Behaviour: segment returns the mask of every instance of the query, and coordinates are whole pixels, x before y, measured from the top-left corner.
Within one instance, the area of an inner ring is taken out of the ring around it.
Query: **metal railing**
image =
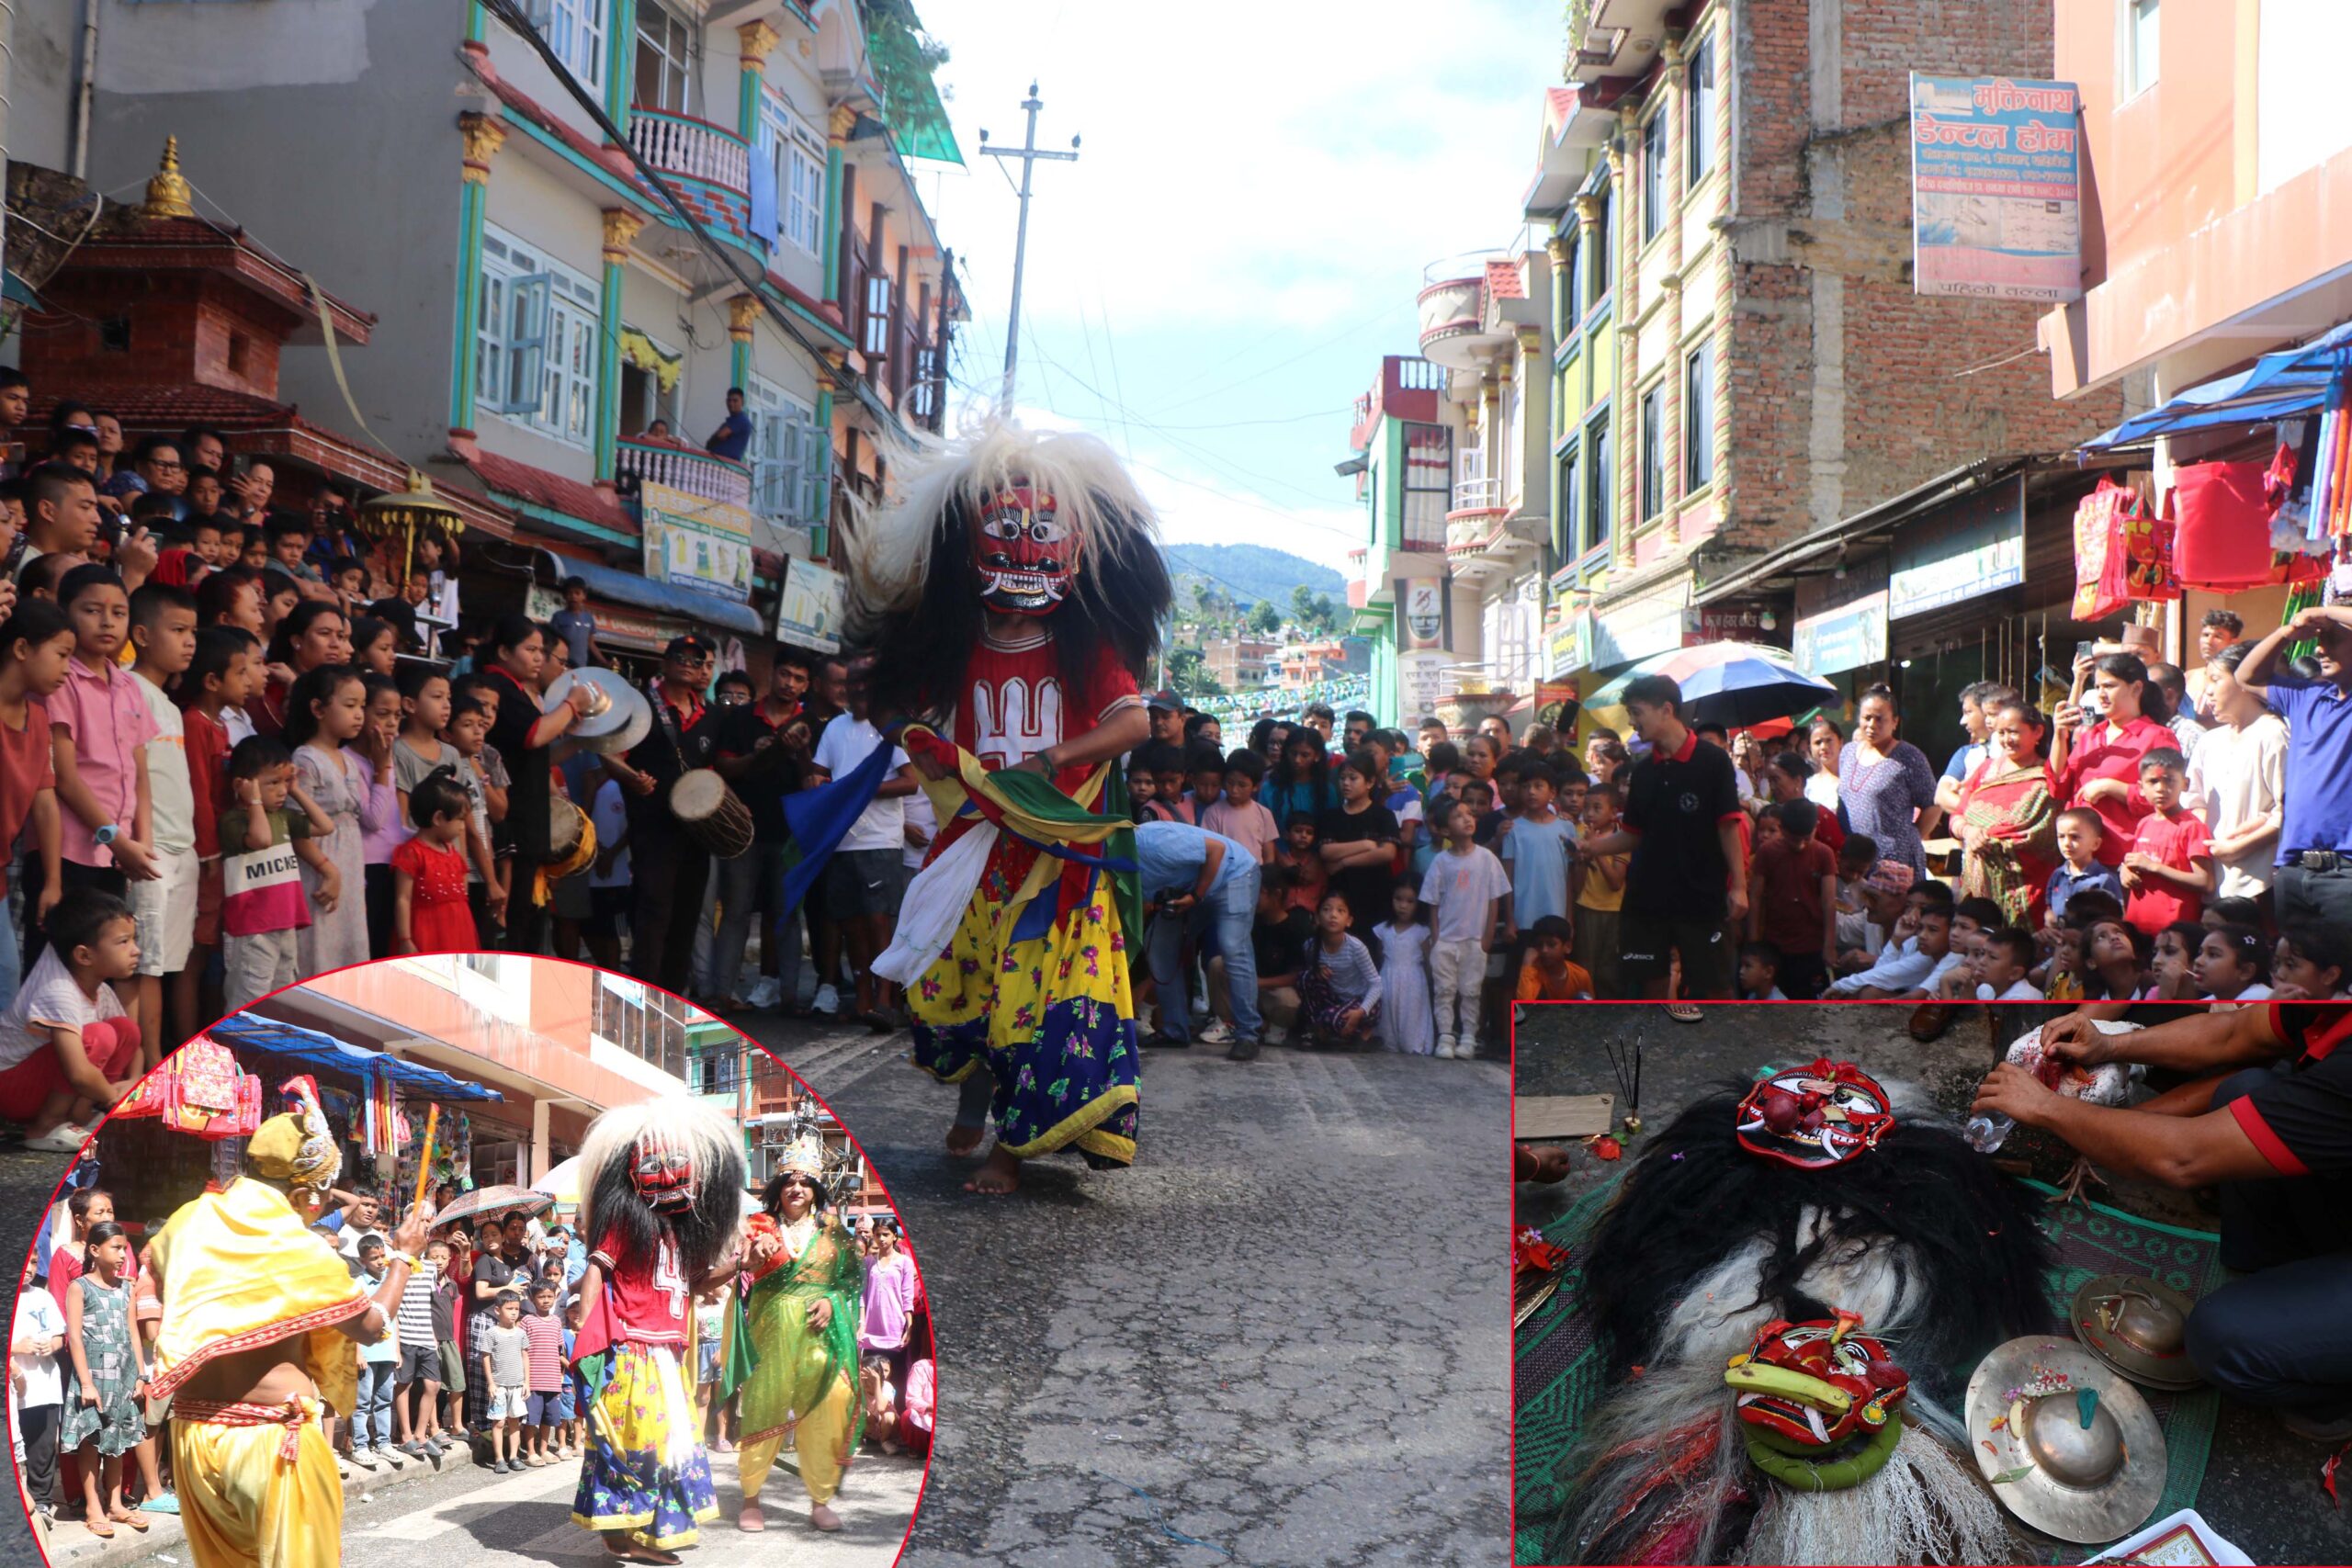
[[[709,122],[656,108],[638,107],[631,109],[630,140],[635,152],[658,171],[704,180],[740,194],[749,194],[750,146],[741,136]]]
[[[752,503],[752,478],[746,466],[695,449],[622,439],[616,446],[616,470],[636,479],[639,485],[661,484],[708,502],[748,507]]]

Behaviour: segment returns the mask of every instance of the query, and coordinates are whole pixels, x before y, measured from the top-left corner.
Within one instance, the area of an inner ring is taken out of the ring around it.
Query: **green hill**
[[[1315,593],[1330,595],[1337,602],[1344,604],[1345,579],[1336,570],[1284,551],[1257,545],[1177,544],[1163,547],[1163,553],[1177,587],[1179,606],[1192,604],[1193,581],[1207,578],[1243,604],[1269,600],[1287,614],[1294,588],[1303,584]]]

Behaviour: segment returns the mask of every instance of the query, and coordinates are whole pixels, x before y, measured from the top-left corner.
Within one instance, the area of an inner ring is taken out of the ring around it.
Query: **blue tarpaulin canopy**
[[[232,1016],[206,1032],[226,1045],[266,1052],[356,1077],[386,1080],[422,1098],[447,1100],[491,1101],[503,1099],[497,1091],[469,1083],[430,1067],[348,1044],[322,1032],[245,1013]]]
[[[758,611],[749,605],[667,581],[657,581],[578,558],[540,552],[557,580],[578,575],[592,594],[616,603],[677,615],[697,623],[748,635],[765,635],[769,626]]]
[[[2304,345],[2263,355],[2248,369],[2188,389],[2161,406],[2133,417],[2082,445],[2088,451],[2146,444],[2159,437],[2229,426],[2264,423],[2318,412],[2335,377],[2352,371],[2352,323],[2345,323]]]

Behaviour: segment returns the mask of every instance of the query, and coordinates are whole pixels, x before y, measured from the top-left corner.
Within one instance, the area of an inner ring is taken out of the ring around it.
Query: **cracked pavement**
[[[906,1568],[1376,1563],[1500,1564],[1507,1551],[1506,1067],[1495,1062],[1268,1049],[1256,1064],[1233,1064],[1211,1049],[1147,1055],[1140,1158],[1131,1170],[1096,1173],[1064,1156],[1032,1164],[1021,1196],[986,1200],[960,1190],[973,1161],[947,1157],[941,1145],[956,1097],[904,1061],[908,1043],[754,1015],[737,1020],[828,1101],[863,1145],[899,1208],[932,1299],[939,1349],[939,1427],[933,1467],[905,1558]]]

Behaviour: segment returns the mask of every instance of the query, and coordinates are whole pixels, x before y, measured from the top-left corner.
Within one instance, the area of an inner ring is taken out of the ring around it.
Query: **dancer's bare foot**
[[[749,1500],[744,1503],[739,1515],[739,1529],[748,1532],[761,1532],[766,1529],[763,1509],[757,1500]]]
[[[1021,1179],[1021,1160],[1006,1152],[1001,1144],[992,1148],[985,1163],[965,1185],[965,1190],[989,1195],[1008,1194],[1017,1190]]]
[[[837,1513],[825,1505],[818,1504],[813,1506],[809,1517],[812,1527],[822,1532],[834,1532],[842,1529],[842,1521]]]
[[[955,1123],[948,1130],[944,1142],[947,1152],[952,1156],[969,1156],[977,1149],[985,1131],[983,1126]]]

